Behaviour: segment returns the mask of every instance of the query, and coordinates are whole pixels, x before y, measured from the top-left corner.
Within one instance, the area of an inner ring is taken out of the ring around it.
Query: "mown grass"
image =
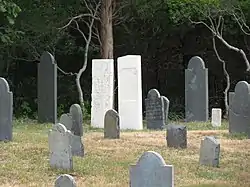
[[[137,160],[143,152],[151,150],[160,153],[168,164],[174,165],[175,181],[175,187],[246,187],[250,186],[250,140],[245,138],[243,135],[233,136],[228,135],[226,122],[223,123],[222,127],[218,130],[213,129],[209,123],[192,123],[186,124],[188,128],[188,148],[184,150],[173,149],[166,146],[166,134],[165,130],[161,131],[127,131],[121,132],[121,139],[117,140],[109,140],[103,138],[103,131],[100,129],[91,129],[89,125],[85,125],[85,133],[83,138],[86,154],[84,158],[74,157],[74,171],[65,171],[50,169],[48,157],[49,153],[48,146],[48,131],[52,125],[48,124],[37,124],[33,121],[21,120],[15,122],[12,142],[5,143],[1,142],[0,145],[1,150],[0,153],[0,186],[6,187],[9,186],[23,187],[30,186],[53,186],[55,180],[58,175],[65,173],[71,174],[76,180],[78,187],[91,186],[101,187],[112,186],[129,186],[129,166],[136,163]],[[221,147],[220,168],[215,168],[201,166],[198,164],[200,141],[206,135],[214,135],[221,139]]]

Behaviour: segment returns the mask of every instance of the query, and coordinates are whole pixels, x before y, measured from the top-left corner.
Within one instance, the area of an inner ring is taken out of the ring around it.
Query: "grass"
[[[193,123],[187,124],[188,130],[188,148],[184,150],[178,150],[166,147],[166,131],[127,131],[121,132],[121,139],[117,140],[113,140],[103,139],[103,131],[99,129],[92,129],[86,125],[83,141],[85,146],[86,154],[84,158],[74,157],[74,171],[65,171],[50,169],[48,157],[49,153],[48,146],[48,130],[52,127],[48,124],[39,125],[31,121],[20,121],[15,121],[14,128],[13,141],[6,143],[0,142],[0,165],[0,186],[3,187],[13,186],[17,187],[46,186],[53,186],[55,180],[58,175],[65,173],[71,174],[75,178],[78,187],[89,187],[94,186],[98,187],[115,186],[119,187],[128,186],[129,178],[129,166],[136,163],[137,160],[143,152],[151,150],[161,153],[167,164],[174,164],[175,182],[175,187],[246,187],[250,186],[250,140],[241,135],[233,136],[229,136],[226,129],[228,123],[224,122],[220,130],[215,130],[207,123]],[[215,168],[201,166],[198,164],[200,141],[206,135],[215,135],[221,139],[221,147],[220,168]]]

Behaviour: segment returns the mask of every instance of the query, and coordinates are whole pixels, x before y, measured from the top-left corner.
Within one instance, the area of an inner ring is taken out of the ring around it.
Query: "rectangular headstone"
[[[92,87],[91,114],[91,126],[93,127],[100,128],[104,128],[104,118],[106,111],[113,108],[114,96],[114,60],[112,59],[96,59],[92,60]]]
[[[211,119],[211,123],[213,127],[220,127],[221,125],[221,118],[222,112],[220,108],[213,108],[212,111]]]
[[[40,62],[41,63],[38,63],[38,112],[38,122],[41,123],[56,123],[57,117],[57,65],[53,56],[48,52],[44,52],[41,57]]]
[[[191,58],[189,62],[188,67],[185,71],[185,108],[186,122],[195,121],[208,121],[208,71],[203,60],[200,57],[196,56],[192,58]]]
[[[120,116],[120,129],[130,129],[139,130],[143,129],[142,116],[142,98],[141,63],[141,55],[126,55],[128,56],[119,57],[118,60],[118,112]]]
[[[182,125],[168,125],[167,128],[167,146],[170,147],[176,148],[180,148],[184,149],[187,148],[187,130],[186,126]]]

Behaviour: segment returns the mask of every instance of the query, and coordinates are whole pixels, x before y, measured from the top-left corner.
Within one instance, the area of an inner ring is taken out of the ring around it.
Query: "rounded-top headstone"
[[[46,51],[44,52],[43,53],[40,59],[41,64],[42,63],[54,64],[55,62],[54,56],[48,52]]]
[[[55,187],[76,187],[76,183],[74,179],[71,175],[66,174],[62,174],[64,175],[60,175],[56,180],[55,183]]]
[[[249,86],[248,82],[244,81],[240,81],[236,84],[235,89],[235,94],[239,94],[239,95],[243,94],[246,95],[250,94],[250,84]]]
[[[191,58],[188,64],[188,69],[192,69],[196,70],[197,68],[197,70],[201,69],[205,69],[205,64],[202,58],[198,56],[195,56]]]
[[[70,113],[72,117],[73,122],[72,131],[73,131],[75,135],[79,136],[83,136],[83,116],[81,106],[78,104],[75,104],[71,105],[70,109]]]
[[[151,99],[153,99],[160,98],[160,94],[157,89],[150,89],[148,92],[147,97]]]
[[[68,131],[66,127],[62,124],[61,123],[57,123],[53,125],[53,129],[61,133],[64,133]]]
[[[165,161],[159,153],[152,151],[146,151],[148,152],[144,152],[142,156],[138,160],[136,165],[140,165],[146,167],[151,167],[148,169],[153,170],[158,167],[166,165],[165,162]],[[150,163],[150,165],[147,164]]]
[[[7,81],[5,81],[7,80],[1,77],[0,78],[0,86],[1,92],[7,92],[5,93],[9,92],[9,85]]]
[[[249,111],[250,93],[250,85],[245,81],[241,81],[237,83],[235,89],[235,95],[232,104],[232,109],[234,113],[239,114],[245,115],[249,115]]]

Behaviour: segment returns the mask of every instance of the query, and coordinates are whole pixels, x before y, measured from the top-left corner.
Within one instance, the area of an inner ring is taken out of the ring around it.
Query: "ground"
[[[0,186],[5,187],[50,186],[52,187],[57,176],[64,173],[70,174],[75,178],[78,187],[90,187],[94,186],[99,187],[113,186],[122,187],[129,186],[129,166],[136,163],[137,160],[143,152],[151,150],[160,153],[168,164],[172,164],[174,167],[175,187],[246,187],[250,186],[250,140],[246,139],[243,135],[229,136],[227,129],[226,121],[221,128],[217,130],[213,129],[209,123],[193,123],[187,124],[188,128],[188,148],[184,150],[179,150],[167,148],[166,143],[166,131],[125,131],[121,132],[121,139],[117,140],[108,140],[103,138],[103,131],[99,130],[86,128],[83,139],[85,147],[86,154],[84,158],[79,158],[75,157],[73,162],[74,166],[74,171],[68,171],[53,170],[49,168],[48,131],[52,127],[48,124],[39,125],[26,120],[16,120],[14,126],[13,141],[6,143],[1,142],[0,161],[1,165],[0,170]],[[199,166],[199,154],[200,140],[206,135],[215,135],[221,139],[221,148],[220,167],[218,168]]]

